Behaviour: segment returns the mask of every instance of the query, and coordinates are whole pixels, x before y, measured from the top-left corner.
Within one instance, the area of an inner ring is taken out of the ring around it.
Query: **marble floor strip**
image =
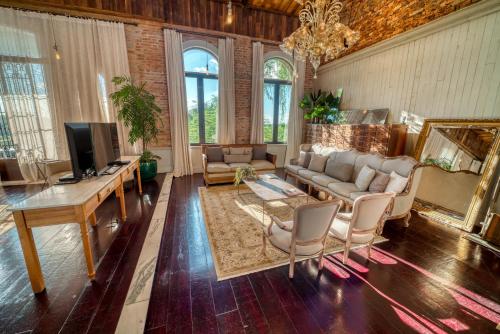
[[[138,263],[135,269],[133,278],[131,282],[115,333],[119,334],[124,333],[143,333],[156,265],[166,216],[172,182],[173,174],[167,174],[164,181],[149,227],[147,235],[142,248]]]

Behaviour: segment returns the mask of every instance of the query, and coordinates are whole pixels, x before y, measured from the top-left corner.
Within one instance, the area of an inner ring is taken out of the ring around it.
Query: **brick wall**
[[[354,148],[362,152],[377,152],[386,156],[395,156],[404,154],[404,150],[407,128],[407,126],[402,124],[387,124],[381,125],[371,124],[347,125],[324,124],[306,124],[305,143],[320,143],[327,146],[334,146],[339,149],[346,150]]]
[[[351,49],[344,54],[343,56],[372,45],[376,43],[395,36],[401,33],[412,29],[480,1],[482,0],[406,0],[402,1],[387,0],[373,1],[343,0],[344,8],[341,14],[341,21],[353,29],[359,31],[361,35],[359,42]]]
[[[156,97],[157,102],[162,110],[163,125],[157,143],[151,146],[156,147],[162,147],[171,146],[170,127],[170,116],[168,108],[168,90],[166,76],[163,33],[161,27],[141,24],[137,26],[126,25],[126,36],[131,76],[137,82],[146,82],[146,86]],[[251,121],[252,57],[252,39],[245,36],[240,36],[235,39],[234,47],[235,65],[235,89],[236,143],[249,143],[250,139]],[[183,41],[196,39],[205,41],[217,47],[217,38],[193,34],[183,34]],[[312,71],[309,63],[306,68],[305,91],[312,91]],[[280,50],[277,46],[265,45],[265,52],[273,50]]]

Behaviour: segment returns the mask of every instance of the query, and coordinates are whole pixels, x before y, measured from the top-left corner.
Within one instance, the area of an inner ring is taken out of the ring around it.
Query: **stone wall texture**
[[[455,11],[466,7],[482,0],[400,0],[396,1],[392,0],[343,0],[344,8],[341,14],[341,21],[353,29],[359,31],[361,35],[360,41],[343,55],[344,56],[379,42],[385,40],[451,13]]]

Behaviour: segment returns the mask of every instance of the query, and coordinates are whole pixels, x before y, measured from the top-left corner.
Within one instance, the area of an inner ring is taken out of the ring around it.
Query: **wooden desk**
[[[120,160],[130,160],[129,164],[120,168],[114,175],[97,176],[87,180],[83,180],[75,184],[53,186],[11,207],[23,251],[25,261],[33,291],[39,293],[46,289],[37,251],[32,234],[32,228],[61,224],[79,223],[88,272],[88,277],[92,280],[95,276],[95,272],[92,253],[86,223],[89,218],[91,225],[96,226],[95,209],[114,191],[120,206],[122,223],[126,220],[126,212],[123,185],[124,180],[135,171],[137,176],[139,191],[142,195],[142,188],[138,156],[123,156]]]

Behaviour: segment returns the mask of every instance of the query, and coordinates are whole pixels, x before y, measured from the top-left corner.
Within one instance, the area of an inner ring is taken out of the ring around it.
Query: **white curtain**
[[[113,88],[109,85],[113,76],[129,74],[128,62],[123,24],[109,23],[0,8],[0,79],[2,87],[0,91],[0,109],[7,117],[16,149],[16,154],[24,179],[33,180],[38,178],[35,162],[42,159],[68,159],[68,152],[64,127],[64,122],[100,122],[115,121],[116,113],[107,97]],[[128,148],[123,136],[123,129],[120,129],[122,147],[126,147],[126,154],[136,153]],[[56,60],[54,47],[55,43],[61,58]]]
[[[190,154],[190,148],[188,132],[188,120],[187,101],[185,87],[183,60],[182,35],[176,31],[165,29],[164,33],[168,95],[168,99],[170,114],[170,120],[174,169],[173,173],[175,177],[192,174],[192,166]]]
[[[229,38],[218,40],[219,64],[219,103],[217,125],[217,140],[219,144],[235,144],[235,98],[234,75],[234,40]]]
[[[294,60],[294,79],[292,84],[291,101],[288,124],[287,135],[287,147],[285,160],[285,164],[289,163],[291,159],[298,158],[299,147],[302,142],[303,120],[303,112],[299,105],[299,101],[303,98],[304,92],[305,65],[304,61]]]
[[[253,44],[252,74],[252,87],[251,110],[251,130],[250,143],[255,144],[261,144],[264,142],[263,123],[263,101],[264,79],[264,52],[263,43],[257,42]]]

